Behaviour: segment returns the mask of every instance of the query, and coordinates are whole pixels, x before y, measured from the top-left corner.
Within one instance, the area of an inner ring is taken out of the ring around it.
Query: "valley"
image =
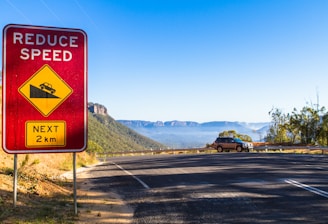
[[[203,147],[207,144],[213,142],[220,132],[230,130],[234,130],[238,133],[247,135],[251,137],[253,141],[262,141],[266,134],[270,124],[269,122],[261,122],[255,123],[239,122],[217,121],[201,123],[189,121],[165,121],[167,122],[158,121],[154,122],[137,120],[118,120],[116,121],[147,137],[163,144],[171,148],[188,148]]]

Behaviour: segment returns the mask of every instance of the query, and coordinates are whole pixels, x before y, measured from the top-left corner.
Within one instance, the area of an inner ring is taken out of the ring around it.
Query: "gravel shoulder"
[[[77,192],[78,214],[78,220],[76,223],[82,224],[87,223],[113,223],[117,224],[122,223],[132,223],[133,216],[134,212],[132,208],[127,205],[121,198],[119,195],[113,192],[102,192],[94,191],[94,185],[91,180],[92,177],[90,173],[94,166],[87,167],[81,168],[77,170]],[[66,174],[62,175],[68,179],[73,179],[72,171]]]

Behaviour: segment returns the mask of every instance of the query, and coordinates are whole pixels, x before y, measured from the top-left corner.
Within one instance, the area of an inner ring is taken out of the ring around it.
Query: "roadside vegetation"
[[[273,108],[269,113],[271,116],[272,120],[270,128],[265,141],[272,143],[277,144],[294,144],[309,145],[313,145],[328,146],[328,113],[324,107],[320,107],[317,103],[316,105],[308,105],[304,106],[300,111],[294,108],[292,112],[284,113],[281,109]]]
[[[224,131],[220,133],[219,132],[219,137],[228,137],[233,136],[233,137],[241,139],[242,141],[251,142],[252,142],[252,138],[250,136],[243,134],[238,133],[234,130],[227,130],[229,131]]]
[[[126,151],[138,151],[156,149],[161,149],[166,148],[166,146],[146,137],[141,135],[118,122],[108,115],[94,114],[89,112],[88,127],[88,151],[95,153],[108,153]]]
[[[73,186],[72,181],[61,177],[61,173],[72,172],[72,153],[58,154],[21,154],[17,155],[18,161],[17,198],[16,207],[14,207],[13,199],[14,195],[13,193],[14,155],[7,154],[2,150],[0,150],[0,223],[26,224],[29,223],[72,223],[78,218],[74,215],[73,198]],[[95,163],[96,159],[86,152],[81,153],[77,153],[77,166],[84,166]]]
[[[269,113],[271,117],[271,124],[268,132],[264,139],[264,143],[284,145],[314,146],[328,146],[328,112],[325,107],[320,107],[319,104],[315,104],[315,105],[307,103],[301,110],[294,108],[292,112],[284,113],[282,109],[277,108],[273,108]],[[251,142],[252,140],[250,136],[238,133],[234,130],[227,130],[219,133],[219,137],[226,137],[231,136],[242,139],[240,140]],[[261,144],[256,144],[256,146],[263,145]]]

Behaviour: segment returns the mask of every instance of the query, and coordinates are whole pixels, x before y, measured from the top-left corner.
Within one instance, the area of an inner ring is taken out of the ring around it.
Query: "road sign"
[[[46,117],[52,112],[63,102],[70,96],[73,91],[67,83],[46,64],[29,79],[19,88],[19,92],[38,110]]]
[[[25,132],[27,137],[26,140],[26,146],[29,147],[38,147],[51,146],[64,147],[66,144],[66,122],[64,121],[49,121],[51,122],[43,121],[27,121],[26,123],[26,127]]]
[[[62,152],[79,152],[85,150],[87,143],[87,36],[85,32],[79,29],[71,29],[50,27],[19,25],[9,24],[3,30],[3,131],[3,149],[8,153],[39,153]]]

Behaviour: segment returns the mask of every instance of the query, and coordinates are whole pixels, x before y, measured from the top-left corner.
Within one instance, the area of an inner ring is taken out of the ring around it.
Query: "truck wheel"
[[[242,147],[241,146],[237,146],[236,150],[238,151],[236,152],[242,152]]]
[[[218,152],[223,152],[223,148],[220,146],[218,146],[217,149]]]

